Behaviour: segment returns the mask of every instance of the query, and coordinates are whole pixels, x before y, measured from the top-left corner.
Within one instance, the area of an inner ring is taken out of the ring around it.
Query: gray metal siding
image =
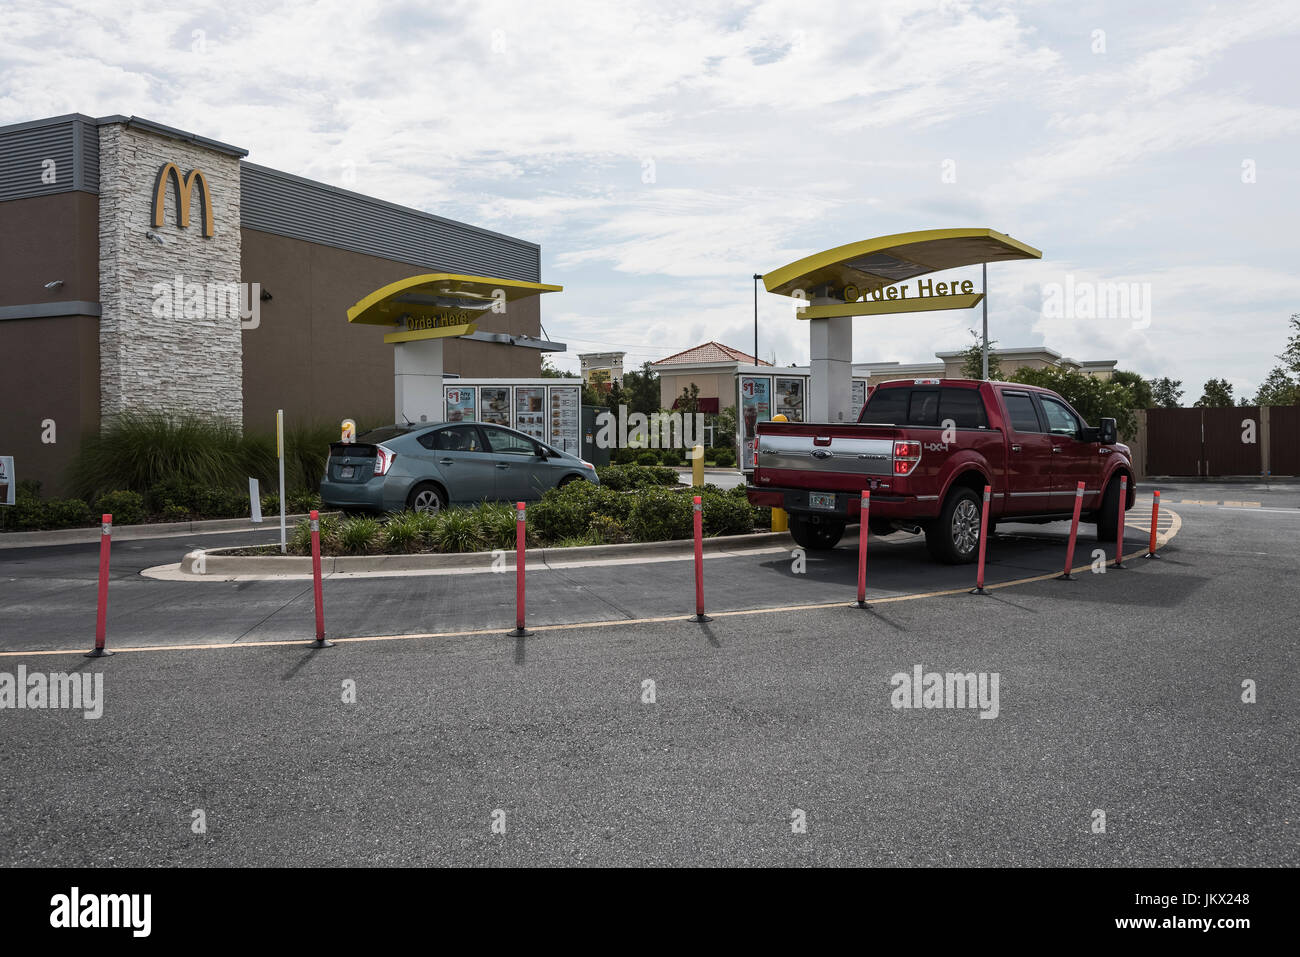
[[[245,162],[241,166],[241,227],[248,228],[438,270],[529,281],[540,281],[540,251],[537,245]]]
[[[16,128],[0,131],[0,201],[5,201],[46,195],[75,190],[79,174],[78,154],[75,148],[74,127],[78,124],[75,119],[69,118],[58,122],[41,125],[23,124]],[[53,183],[41,182],[46,159],[54,160],[56,177]]]

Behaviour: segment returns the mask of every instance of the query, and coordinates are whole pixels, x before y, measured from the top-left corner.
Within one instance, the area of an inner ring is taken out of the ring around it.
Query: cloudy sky
[[[0,40],[0,124],[71,112],[138,115],[245,147],[249,160],[539,242],[545,280],[567,288],[543,301],[545,331],[571,348],[558,365],[576,369],[575,352],[624,349],[634,365],[713,338],[749,350],[753,341],[753,276],[830,246],[895,232],[950,226],[990,226],[1044,250],[1043,260],[990,268],[991,333],[1004,347],[1041,344],[1078,359],[1119,359],[1121,367],[1184,380],[1190,404],[1206,377],[1223,376],[1250,395],[1285,344],[1288,316],[1300,310],[1294,232],[1300,210],[1300,5],[1290,2],[919,2],[812,0],[764,2],[392,2],[317,0],[311,3],[6,0]],[[977,311],[855,320],[855,360],[919,361],[967,344]],[[1075,284],[1134,282],[1151,293],[1151,314],[1082,319],[1044,315],[1044,291],[1068,278]],[[783,297],[760,294],[759,352],[784,364],[807,361],[807,332]]]

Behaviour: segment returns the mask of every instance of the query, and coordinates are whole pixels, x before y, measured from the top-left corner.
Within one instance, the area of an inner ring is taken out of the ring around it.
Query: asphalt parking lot
[[[706,560],[710,624],[691,624],[690,561],[547,569],[529,576],[531,639],[511,639],[513,575],[471,574],[338,579],[326,583],[330,635],[356,639],[319,652],[294,643],[312,635],[309,582],[156,582],[138,574],[197,546],[274,537],[268,533],[115,544],[110,605],[110,647],[177,646],[93,661],[76,654],[20,654],[88,648],[93,635],[95,546],[0,550],[0,669],[103,672],[104,717],[54,710],[4,710],[5,774],[0,781],[0,862],[7,864],[839,864],[1292,865],[1300,862],[1294,621],[1300,609],[1300,486],[1165,486],[1164,502],[1182,521],[1162,560],[1058,582],[1066,526],[1006,527],[990,548],[990,581],[1019,581],[983,597],[967,595],[974,571],[933,566],[907,535],[871,541],[870,612],[851,608],[856,561],[851,547],[811,556],[798,575],[786,550]],[[997,718],[969,709],[896,709],[891,675],[922,670],[999,675]],[[1131,553],[1144,541],[1142,507],[1129,512]],[[1094,542],[1084,535],[1074,563],[1087,564]],[[1242,703],[1243,681],[1255,682],[1257,702]],[[206,832],[193,832],[194,811],[203,810]]]

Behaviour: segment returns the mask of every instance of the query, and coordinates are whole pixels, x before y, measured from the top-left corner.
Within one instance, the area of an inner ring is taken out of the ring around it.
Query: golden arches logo
[[[205,238],[213,237],[214,229],[210,189],[202,170],[196,168],[183,178],[179,169],[174,163],[168,162],[159,169],[155,186],[152,209],[153,226],[159,227],[163,225],[165,209],[165,189],[169,180],[173,182],[177,208],[178,226],[188,228],[190,221],[190,204],[192,192],[196,184],[200,187],[202,230]]]

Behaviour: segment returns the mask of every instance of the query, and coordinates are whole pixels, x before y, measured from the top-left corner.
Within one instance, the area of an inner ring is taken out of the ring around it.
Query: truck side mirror
[[[1101,444],[1112,444],[1118,441],[1117,425],[1115,418],[1101,418],[1099,429],[1099,440]]]

